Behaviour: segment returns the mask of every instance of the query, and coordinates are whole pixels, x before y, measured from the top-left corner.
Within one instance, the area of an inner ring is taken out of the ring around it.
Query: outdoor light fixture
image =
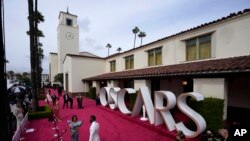
[[[183,81],[183,85],[187,85],[187,81]]]

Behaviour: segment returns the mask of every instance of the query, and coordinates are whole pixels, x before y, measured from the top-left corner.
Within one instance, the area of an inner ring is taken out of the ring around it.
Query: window
[[[66,25],[68,26],[72,26],[72,19],[66,18]]]
[[[162,48],[161,47],[159,48],[153,49],[148,51],[148,64],[149,66],[160,65],[162,64]]]
[[[129,56],[125,57],[125,68],[126,70],[131,69],[135,68],[134,67],[134,55]]]
[[[203,59],[211,58],[211,34],[210,34],[208,35],[207,35],[192,39],[186,41],[186,60],[189,61]]]
[[[110,72],[114,72],[116,68],[116,61],[114,60],[115,61],[110,61]]]

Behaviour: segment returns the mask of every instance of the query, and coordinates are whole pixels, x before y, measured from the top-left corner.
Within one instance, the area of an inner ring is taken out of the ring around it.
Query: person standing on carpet
[[[61,121],[59,114],[60,107],[59,106],[59,98],[56,98],[56,101],[54,106],[53,109],[55,117],[55,118],[57,121]]]
[[[14,114],[16,117],[16,119],[17,123],[16,121],[17,126],[17,130],[21,124],[21,120],[22,122],[24,115],[23,117],[24,112],[22,107],[20,103],[17,103],[16,106],[16,110],[15,108]]]
[[[52,100],[53,106],[55,106],[57,97],[56,97],[55,93],[51,96]]]
[[[185,141],[185,137],[184,133],[180,130],[178,132],[177,130],[176,141]]]
[[[90,121],[91,125],[89,131],[90,132],[89,141],[100,141],[99,134],[99,124],[100,123],[96,122],[96,117],[93,115],[90,116]]]
[[[63,97],[64,100],[63,107],[64,108],[66,104],[67,109],[68,107],[69,96],[66,92]]]
[[[82,122],[83,121],[78,121],[78,119],[76,115],[73,115],[71,121],[69,119],[68,123],[70,127],[70,129],[71,141],[78,141],[79,137],[79,127],[81,126]]]

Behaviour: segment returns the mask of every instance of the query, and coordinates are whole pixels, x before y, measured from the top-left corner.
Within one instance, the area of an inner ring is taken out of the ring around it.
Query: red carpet
[[[140,121],[138,117],[132,117],[124,115],[117,110],[113,111],[107,107],[96,106],[94,101],[90,99],[84,98],[83,103],[84,109],[78,109],[76,99],[74,99],[74,105],[73,109],[67,108],[62,109],[63,102],[63,98],[60,96],[60,116],[62,121],[58,123],[59,129],[61,132],[63,129],[67,129],[67,131],[63,137],[63,141],[70,141],[69,128],[66,121],[71,119],[72,114],[76,114],[78,117],[78,119],[83,121],[83,125],[80,128],[80,136],[79,141],[88,141],[89,137],[89,129],[90,125],[89,120],[90,115],[94,114],[97,118],[97,121],[100,125],[100,130],[99,132],[101,141],[142,141],[140,140],[147,141],[175,141],[175,132],[168,132],[165,126],[157,126],[150,125],[148,121],[144,122]],[[36,132],[30,133],[26,133],[24,136],[24,141],[48,141],[52,140],[55,132],[52,128],[53,124],[47,121],[49,119],[41,119],[39,120],[33,120],[28,123],[27,128],[34,128]],[[39,101],[40,105],[44,105],[46,103],[43,101]],[[194,140],[199,140],[197,139],[191,139]],[[51,92],[54,93],[54,91]]]

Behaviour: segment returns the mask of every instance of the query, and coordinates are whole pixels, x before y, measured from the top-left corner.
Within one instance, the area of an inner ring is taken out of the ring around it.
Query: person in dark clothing
[[[73,99],[74,98],[70,97],[69,96],[70,108],[73,109]]]
[[[66,92],[63,97],[64,98],[64,102],[63,107],[64,108],[66,104],[67,109],[68,107],[69,96]]]
[[[100,105],[101,103],[100,102],[100,98],[98,94],[96,97],[96,105]]]
[[[54,107],[56,102],[56,98],[57,98],[55,94],[54,94],[51,96],[53,105]]]
[[[60,86],[58,86],[57,91],[58,91],[58,95],[61,96],[62,94],[62,89],[64,89]]]
[[[210,130],[206,130],[202,136],[201,139],[201,141],[215,141],[213,134]]]
[[[82,103],[82,99],[83,99],[81,95],[80,95],[78,96],[77,97],[78,108],[80,109],[83,108]]]

